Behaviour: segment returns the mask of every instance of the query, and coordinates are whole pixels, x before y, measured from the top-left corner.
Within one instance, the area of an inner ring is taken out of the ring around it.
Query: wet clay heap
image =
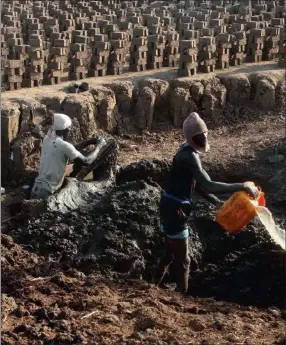
[[[82,182],[72,182],[69,189],[77,188],[77,193],[84,191],[85,196],[81,201],[81,208],[62,207],[61,193],[46,205],[46,211],[34,219],[23,219],[16,224],[10,224],[6,231],[17,242],[24,246],[28,250],[44,256],[50,265],[59,265],[65,270],[74,268],[86,274],[101,272],[107,277],[123,283],[127,279],[142,279],[150,281],[152,269],[157,262],[161,253],[163,237],[159,229],[158,205],[165,173],[168,169],[168,165],[165,161],[144,162],[121,168],[116,179],[117,185],[110,183],[100,187],[98,193],[94,193],[94,186],[90,187],[91,194],[87,191],[89,184]],[[284,301],[284,293],[285,253],[273,243],[261,224],[256,219],[242,232],[234,236],[229,235],[215,223],[215,211],[211,205],[198,200],[195,204],[190,220],[190,242],[191,270],[189,294],[193,296],[215,297],[222,300],[263,307],[275,306],[283,309]],[[2,289],[8,291],[10,284],[4,270]],[[173,281],[172,266],[166,279],[167,283]]]

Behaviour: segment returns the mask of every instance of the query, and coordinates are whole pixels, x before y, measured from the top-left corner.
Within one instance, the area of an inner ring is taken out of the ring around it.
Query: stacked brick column
[[[279,63],[278,63],[280,68],[286,68],[286,32],[284,31],[280,33],[279,50]]]
[[[199,50],[198,55],[199,71],[205,73],[214,72],[216,63],[216,48],[215,39],[214,37],[210,37],[204,36],[206,37],[200,37],[199,40]]]
[[[166,67],[178,67],[179,65],[180,58],[179,47],[180,42],[179,39],[179,34],[176,32],[168,32],[166,38],[166,46],[164,52],[163,66]]]
[[[26,66],[23,80],[23,87],[30,87],[41,86],[43,83],[43,74],[46,67],[47,66],[44,59],[45,49],[44,43],[41,36],[35,35],[31,35],[28,42],[30,46],[29,49],[29,64],[30,65]]]
[[[66,64],[68,59],[70,40],[63,34],[55,33],[51,35],[51,39],[50,54],[47,68],[44,74],[44,83],[50,85],[59,84],[64,73]]]
[[[106,36],[102,34],[97,34],[99,35],[95,35],[95,39],[93,47],[92,55],[91,60],[89,71],[89,76],[94,77],[99,77],[106,76],[107,72],[108,62],[110,51],[110,43],[106,41]]]
[[[249,37],[247,47],[247,57],[246,55],[247,62],[255,63],[260,62],[262,61],[262,57],[264,45],[265,30],[263,29],[251,29],[249,32]]]
[[[180,60],[178,72],[178,76],[191,76],[196,74],[198,65],[197,58],[198,51],[197,48],[197,42],[194,38],[193,40],[181,40],[180,43]]]
[[[220,34],[216,36],[217,48],[217,57],[216,68],[219,69],[225,69],[229,68],[230,49],[232,48],[231,40],[231,36],[228,34]]]
[[[138,72],[141,71],[145,71],[147,67],[148,42],[147,39],[148,33],[148,29],[143,27],[139,28],[135,28],[134,31],[134,35],[132,40],[130,56],[130,71]]]
[[[148,47],[147,64],[147,68],[150,69],[159,69],[163,67],[163,61],[164,51],[166,43],[165,36],[161,35],[149,35],[148,38]]]
[[[125,50],[126,52],[125,43],[127,38],[127,34],[123,32],[117,32],[119,31],[115,32],[112,32],[111,35],[110,46],[111,44],[111,50],[109,58],[108,69],[108,74],[113,75],[119,75],[123,73],[123,70],[125,66]]]
[[[71,53],[72,57],[69,68],[69,80],[78,80],[86,78],[88,72],[88,68],[91,55],[91,50],[90,46],[91,38],[87,36],[87,30],[75,30],[72,35]]]
[[[233,33],[233,37],[234,39],[232,43],[232,47],[230,53],[230,65],[233,66],[238,66],[244,63],[245,61],[246,55],[245,53],[247,40],[246,39],[246,33],[243,31],[238,31]]]
[[[266,28],[266,35],[264,48],[263,53],[263,60],[269,61],[278,58],[279,48],[279,44],[280,28],[271,27],[267,27],[269,28]]]

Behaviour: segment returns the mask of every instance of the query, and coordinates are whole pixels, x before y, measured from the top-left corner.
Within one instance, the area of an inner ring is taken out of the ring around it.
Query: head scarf
[[[208,141],[206,141],[206,143],[205,147],[200,147],[196,145],[193,141],[193,137],[199,134],[206,133],[207,135],[208,131],[207,126],[197,113],[193,112],[186,119],[183,124],[183,130],[184,134],[187,144],[188,144],[197,151],[203,153],[208,152],[210,148]]]
[[[71,121],[70,117],[64,114],[59,113],[55,113],[53,117],[53,123],[49,130],[49,133],[47,134],[55,136],[56,134],[55,132],[57,131],[64,130],[68,128],[72,125],[72,121]]]

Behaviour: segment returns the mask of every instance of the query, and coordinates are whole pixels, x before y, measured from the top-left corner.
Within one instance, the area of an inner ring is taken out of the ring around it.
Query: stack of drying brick
[[[98,34],[94,36],[94,41],[92,50],[92,54],[91,61],[89,69],[89,73],[88,73],[90,77],[106,76],[110,51],[110,43],[106,41],[106,36],[103,34]]]
[[[109,56],[108,69],[108,74],[113,75],[119,75],[123,73],[123,70],[125,66],[125,50],[126,52],[125,43],[127,38],[127,34],[123,32],[116,31],[111,33],[111,41],[110,39],[111,51]]]
[[[91,55],[91,46],[90,48],[91,38],[87,34],[87,30],[75,30],[72,34],[72,43],[70,49],[71,59],[69,69],[69,80],[78,80],[86,78]]]
[[[267,28],[266,29],[266,35],[264,48],[263,55],[263,60],[269,61],[277,58],[278,57],[279,49],[279,42],[280,28],[273,27],[269,27]]]
[[[148,33],[148,29],[144,27],[137,27],[139,28],[134,28],[130,54],[130,71],[138,72],[141,71],[145,71],[147,67],[147,63],[148,43],[147,39]]]
[[[197,48],[197,41],[194,39],[190,40],[181,40],[180,43],[180,62],[178,72],[178,76],[191,76],[196,74],[198,65],[197,58],[198,51]]]
[[[247,57],[246,55],[247,62],[254,63],[260,62],[262,61],[262,57],[264,45],[265,30],[263,29],[251,29],[249,32],[249,36],[247,46]]]
[[[23,87],[29,87],[42,86],[43,82],[43,74],[47,66],[45,58],[46,44],[40,35],[30,35],[28,43],[30,47],[29,48],[29,62],[25,69],[25,72],[23,78]]]
[[[28,57],[27,53],[29,47],[23,44],[23,39],[21,38],[19,33],[8,33],[3,37],[7,37],[6,38],[7,47],[9,51],[8,58],[4,64],[4,68],[3,73],[4,71],[3,83],[7,89],[12,90],[20,89],[22,86],[23,75],[25,71],[24,67],[27,65]]]
[[[279,50],[279,67],[282,68],[286,68],[286,30],[284,29],[285,30],[280,33]]]
[[[233,38],[232,47],[230,51],[230,65],[233,66],[238,66],[242,65],[245,61],[246,55],[245,53],[247,40],[245,31],[235,31],[237,32],[233,32]]]
[[[148,38],[148,47],[147,64],[147,68],[150,69],[159,69],[163,67],[163,61],[164,51],[166,43],[165,36],[161,35],[149,35]]]
[[[215,39],[214,37],[210,37],[204,36],[206,37],[200,37],[199,40],[199,48],[198,57],[199,71],[203,73],[207,73],[214,72],[216,63],[216,55],[217,57]]]
[[[166,67],[178,67],[180,59],[179,48],[180,41],[179,40],[179,34],[174,31],[172,32],[167,33],[166,38],[166,46],[164,52],[163,66]]]
[[[68,57],[70,41],[69,36],[63,33],[51,33],[50,44],[51,44],[50,49],[50,54],[48,62],[48,66],[44,74],[44,83],[50,85],[58,84],[60,83],[66,68]]]
[[[224,69],[229,68],[230,50],[232,47],[231,41],[231,37],[230,35],[225,33],[226,34],[219,34],[216,36],[217,48],[217,55],[216,68],[219,69]]]

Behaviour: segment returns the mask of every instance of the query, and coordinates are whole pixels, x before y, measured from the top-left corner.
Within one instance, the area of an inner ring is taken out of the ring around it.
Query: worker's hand
[[[89,143],[92,145],[100,146],[100,147],[104,146],[106,142],[104,138],[102,137],[96,136],[98,137],[95,137],[89,140]]]
[[[250,184],[245,183],[244,186],[244,191],[248,194],[254,199],[257,199],[259,195],[259,191],[257,187],[249,185]]]
[[[216,209],[219,210],[224,203],[225,202],[218,199],[215,205]]]

